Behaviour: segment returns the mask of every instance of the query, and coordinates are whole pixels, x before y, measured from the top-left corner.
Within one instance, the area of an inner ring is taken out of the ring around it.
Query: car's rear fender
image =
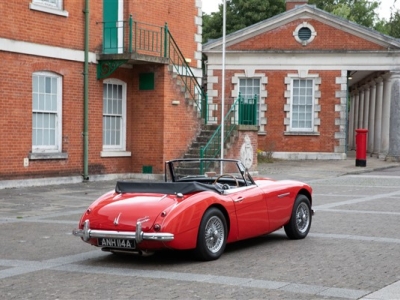
[[[234,212],[234,207],[232,202],[229,197],[218,195],[212,192],[202,192],[193,195],[178,204],[170,210],[168,214],[163,219],[157,218],[156,223],[161,225],[161,232],[169,232],[174,234],[175,239],[167,244],[174,249],[192,249],[196,247],[198,230],[203,216],[206,210],[211,207],[214,206],[218,207],[223,212],[227,219],[227,222],[230,223],[230,217]]]

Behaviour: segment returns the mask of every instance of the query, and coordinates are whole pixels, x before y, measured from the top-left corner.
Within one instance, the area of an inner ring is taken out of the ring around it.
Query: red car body
[[[167,182],[117,182],[116,189],[105,194],[91,204],[81,218],[78,229],[73,230],[73,234],[81,237],[85,242],[112,252],[151,252],[165,248],[181,250],[194,249],[198,257],[203,260],[217,259],[222,253],[226,244],[270,233],[284,226],[289,237],[294,239],[303,238],[307,235],[311,225],[312,188],[303,182],[286,180],[276,181],[266,178],[253,179],[237,160],[223,160],[224,166],[229,163],[237,165],[239,171],[227,173],[220,178],[212,173],[203,172],[195,176],[177,176],[177,172],[171,164],[187,160],[175,160],[166,163],[166,169],[172,173],[173,180],[169,182],[166,175]]]

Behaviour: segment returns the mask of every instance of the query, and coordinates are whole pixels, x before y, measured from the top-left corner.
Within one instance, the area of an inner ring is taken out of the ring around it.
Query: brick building
[[[225,47],[225,101],[233,101],[240,96],[249,104],[257,106],[258,148],[264,151],[273,152],[273,157],[287,159],[345,159],[347,151],[355,148],[355,130],[359,128],[368,129],[368,153],[372,156],[400,159],[400,138],[398,132],[400,121],[400,72],[400,41],[336,16],[307,4],[308,0],[286,0],[286,12],[233,33],[226,36],[224,46],[222,38],[203,44],[203,51],[207,56],[207,87],[210,109],[218,110],[222,92],[222,52]]]
[[[198,100],[199,93],[195,78],[201,78],[201,1],[192,0],[182,1],[177,5],[171,0],[146,1],[134,0],[19,0],[10,5],[7,1],[0,1],[0,56],[2,63],[0,74],[0,128],[0,180],[10,182],[21,179],[38,180],[45,177],[47,182],[59,178],[79,181],[97,177],[111,178],[115,176],[149,173],[163,174],[163,161],[182,156],[199,131],[201,122]]]

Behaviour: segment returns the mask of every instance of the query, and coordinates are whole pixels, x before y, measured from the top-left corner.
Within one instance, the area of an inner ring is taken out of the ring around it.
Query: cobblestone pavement
[[[289,241],[282,230],[269,235],[229,245],[220,259],[212,262],[199,262],[192,259],[190,252],[163,252],[147,257],[130,256],[120,257],[103,252],[82,242],[71,234],[81,214],[90,203],[103,193],[114,188],[115,181],[105,181],[0,189],[0,289],[4,299],[222,299],[400,299],[400,232],[398,228],[400,213],[400,167],[398,163],[390,163],[370,157],[365,168],[356,167],[351,159],[344,161],[277,161],[259,166],[259,174],[278,179],[297,179],[310,183],[314,190],[313,206],[316,212],[309,236],[305,240]]]

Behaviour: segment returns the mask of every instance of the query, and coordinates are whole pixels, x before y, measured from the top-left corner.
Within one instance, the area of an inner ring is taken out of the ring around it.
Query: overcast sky
[[[202,7],[203,12],[207,13],[208,14],[210,13],[218,10],[218,5],[222,3],[223,0],[202,0],[203,4],[203,9]],[[390,8],[393,4],[394,0],[381,0],[381,4],[379,10],[379,14],[381,18],[385,18],[388,19],[390,15]],[[400,3],[398,0],[396,4],[396,9],[400,9]]]

